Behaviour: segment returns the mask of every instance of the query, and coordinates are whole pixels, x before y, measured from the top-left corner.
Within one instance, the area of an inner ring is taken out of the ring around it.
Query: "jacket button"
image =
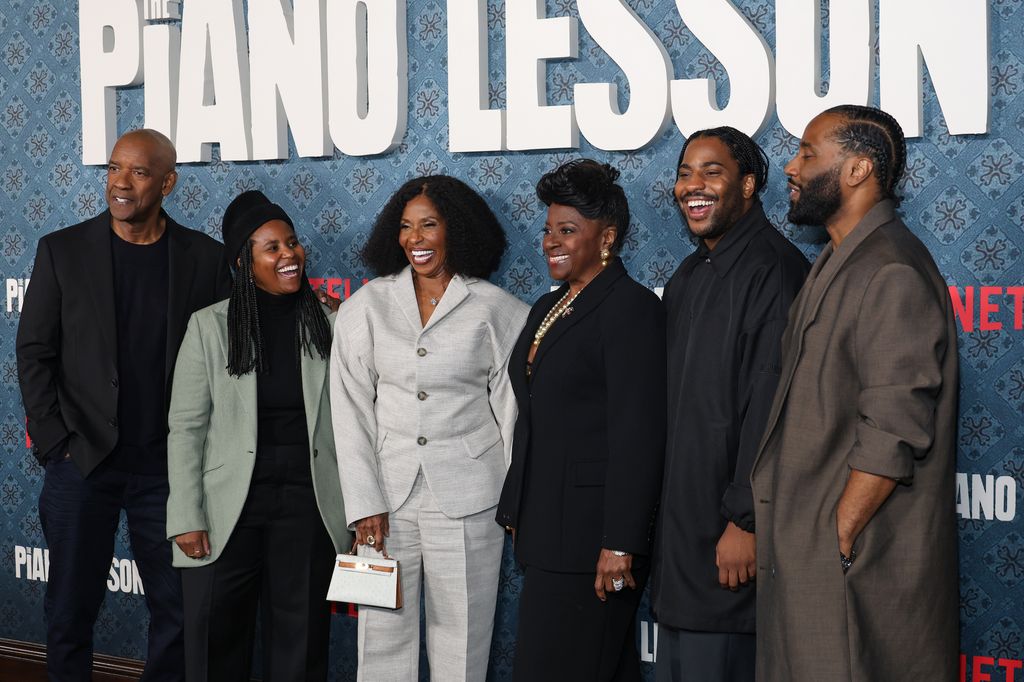
[[[318,455],[318,451],[319,450],[315,449],[313,451],[313,456],[315,459]]]
[[[110,383],[112,387],[117,388],[118,386],[118,382],[117,378],[113,378]]]
[[[417,392],[417,398],[421,401],[425,401],[428,396],[427,392],[422,391]]]
[[[428,441],[425,437],[421,436],[417,438],[417,443],[421,446],[426,445]]]
[[[426,355],[427,353],[426,349],[421,347],[416,350],[418,356],[422,357]]]
[[[116,428],[117,426],[117,420],[113,418],[110,418],[107,423],[111,427]]]

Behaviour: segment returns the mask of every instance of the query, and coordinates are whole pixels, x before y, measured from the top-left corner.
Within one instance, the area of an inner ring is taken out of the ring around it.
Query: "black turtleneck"
[[[274,295],[257,288],[256,299],[267,371],[257,375],[258,446],[308,445],[307,429],[300,368],[296,356],[296,327],[297,311],[301,293]]]

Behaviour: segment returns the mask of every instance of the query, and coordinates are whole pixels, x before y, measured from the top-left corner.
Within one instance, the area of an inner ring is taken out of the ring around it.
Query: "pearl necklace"
[[[570,290],[568,290],[548,313],[545,317],[535,333],[533,345],[538,346],[552,325],[560,318],[566,316],[570,309],[572,303],[582,290],[582,287],[578,292],[570,297]]]

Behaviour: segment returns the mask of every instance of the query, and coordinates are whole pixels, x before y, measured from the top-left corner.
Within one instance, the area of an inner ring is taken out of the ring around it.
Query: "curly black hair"
[[[695,132],[688,137],[681,149],[677,163],[677,168],[681,165],[688,145],[694,140],[704,138],[714,138],[720,140],[729,150],[731,155],[738,165],[741,177],[752,174],[755,182],[755,193],[760,193],[765,186],[768,178],[769,162],[768,156],[760,146],[750,137],[738,129],[728,126],[721,126],[715,128],[700,130]]]
[[[361,253],[363,259],[378,276],[396,274],[410,263],[399,243],[400,224],[406,204],[415,197],[424,195],[433,203],[446,223],[446,267],[450,273],[486,279],[497,269],[507,246],[506,236],[494,213],[479,194],[463,182],[450,176],[437,175],[418,177],[408,181],[391,197],[380,213]]]
[[[616,183],[620,172],[611,166],[589,159],[575,159],[542,176],[536,187],[538,198],[547,206],[557,204],[572,207],[587,219],[603,221],[616,228],[616,237],[611,248],[612,253],[619,253],[630,226],[630,215],[628,201],[622,187]]]

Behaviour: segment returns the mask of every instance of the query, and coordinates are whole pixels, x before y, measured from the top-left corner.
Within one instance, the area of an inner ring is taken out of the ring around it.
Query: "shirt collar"
[[[703,240],[699,238],[697,253],[699,257],[708,261],[720,278],[724,278],[745,250],[746,246],[755,235],[769,223],[760,200],[755,198],[753,205],[719,241],[714,250],[709,250]]]

